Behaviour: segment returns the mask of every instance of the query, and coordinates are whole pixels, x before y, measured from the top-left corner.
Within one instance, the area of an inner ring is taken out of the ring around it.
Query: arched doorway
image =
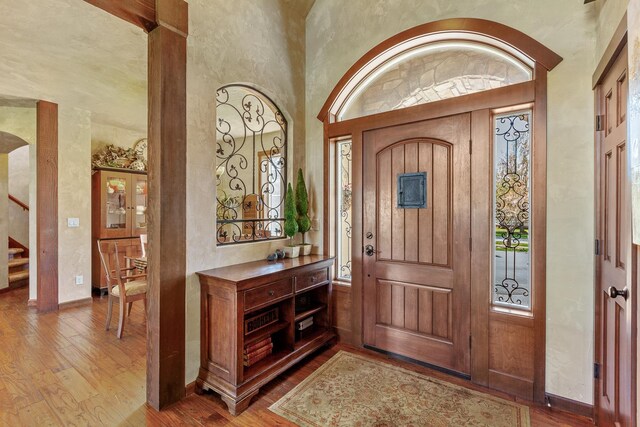
[[[381,43],[358,60],[336,86],[317,117],[325,124],[325,208],[325,252],[338,257],[336,277],[346,283],[351,301],[351,342],[378,350],[404,356],[468,378],[474,382],[540,402],[544,399],[545,341],[546,201],[546,75],[562,58],[524,34],[499,23],[475,19],[450,19],[414,27]],[[348,217],[348,227],[341,222]]]

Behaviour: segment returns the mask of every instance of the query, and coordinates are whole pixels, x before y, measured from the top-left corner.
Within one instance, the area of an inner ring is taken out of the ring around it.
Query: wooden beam
[[[87,2],[109,13],[133,24],[148,32],[152,31],[157,26],[156,21],[156,0],[84,0]]]
[[[153,407],[159,410],[183,398],[185,394],[185,306],[186,272],[186,92],[187,14],[183,0],[159,0],[163,16],[181,16],[183,21],[164,26],[163,22],[149,33],[149,159],[148,254],[149,263],[147,329],[147,401]],[[170,12],[173,5],[176,13]]]
[[[37,176],[36,183],[37,203],[37,297],[38,312],[48,312],[58,309],[58,196],[58,105],[50,102],[41,101],[37,102],[36,122],[36,148]]]

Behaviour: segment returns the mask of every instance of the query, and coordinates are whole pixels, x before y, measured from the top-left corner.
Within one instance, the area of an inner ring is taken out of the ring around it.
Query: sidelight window
[[[531,121],[532,117],[531,110],[498,115],[494,117],[494,217],[493,234],[495,238],[493,267],[492,300],[494,305],[509,308],[531,310],[531,284],[530,251],[531,247],[530,194]]]
[[[216,193],[217,245],[224,245],[283,238],[283,210],[287,171],[286,165],[287,139],[287,123],[278,107],[265,95],[244,85],[229,85],[219,89],[216,94],[216,133],[217,137],[216,146],[217,167],[216,172]]]
[[[351,247],[352,225],[352,140],[344,140],[336,142],[336,199],[335,203],[337,216],[336,220],[336,227],[337,231],[336,240],[336,279],[347,282],[351,281]]]

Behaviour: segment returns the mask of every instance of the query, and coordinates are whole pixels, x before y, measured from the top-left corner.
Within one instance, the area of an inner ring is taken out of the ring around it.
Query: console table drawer
[[[302,274],[296,277],[296,292],[309,288],[328,281],[328,271],[325,267],[308,273]]]
[[[249,311],[259,306],[263,306],[275,300],[292,294],[292,286],[290,277],[279,281],[258,287],[244,292],[244,305],[245,311]]]

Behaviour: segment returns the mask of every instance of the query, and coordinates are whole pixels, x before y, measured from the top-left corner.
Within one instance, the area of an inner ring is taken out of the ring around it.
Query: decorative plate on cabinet
[[[134,148],[135,151],[139,158],[144,158],[142,159],[147,160],[147,150],[148,142],[147,138],[142,138],[135,143]]]

